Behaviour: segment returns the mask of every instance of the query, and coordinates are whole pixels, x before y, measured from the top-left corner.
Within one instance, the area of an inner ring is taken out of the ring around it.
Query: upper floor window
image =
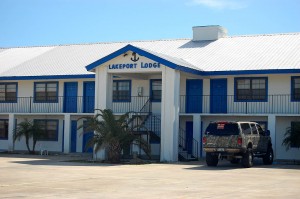
[[[249,78],[235,78],[235,100],[238,101],[267,101],[267,78],[265,77],[251,77]]]
[[[291,93],[292,95],[291,97],[292,101],[300,101],[300,77],[292,77],[292,86],[291,84],[292,89]]]
[[[16,102],[17,100],[17,83],[0,83],[0,102]]]
[[[34,85],[34,101],[37,102],[57,102],[58,100],[58,82],[36,82]]]
[[[129,80],[114,80],[113,83],[113,101],[116,102],[121,102],[128,101],[128,103],[131,99],[131,81]]]
[[[34,120],[34,122],[38,124],[44,132],[40,139],[38,140],[49,141],[57,141],[58,139],[58,120]]]
[[[160,79],[158,80],[151,80],[150,82],[151,84],[150,89],[151,87],[150,96],[152,101],[155,102],[161,102],[162,88],[162,80]]]
[[[8,138],[8,120],[4,119],[5,120],[1,119],[0,122],[0,139],[4,139],[7,140]]]

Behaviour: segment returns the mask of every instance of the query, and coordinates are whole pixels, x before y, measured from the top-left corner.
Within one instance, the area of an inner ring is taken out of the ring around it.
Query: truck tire
[[[218,162],[218,155],[215,155],[211,153],[206,153],[206,160],[207,166],[217,166]]]
[[[248,168],[249,168],[253,166],[253,155],[251,147],[250,149],[249,147],[244,155],[243,154],[242,163],[243,167]]]
[[[263,163],[266,165],[271,165],[273,163],[274,153],[273,155],[273,150],[271,146],[269,146],[267,152],[263,158]]]

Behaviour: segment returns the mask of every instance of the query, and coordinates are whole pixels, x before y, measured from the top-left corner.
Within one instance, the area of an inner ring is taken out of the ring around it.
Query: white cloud
[[[247,7],[247,5],[245,1],[241,0],[192,0],[192,4],[197,5],[202,5],[216,9],[241,9]]]

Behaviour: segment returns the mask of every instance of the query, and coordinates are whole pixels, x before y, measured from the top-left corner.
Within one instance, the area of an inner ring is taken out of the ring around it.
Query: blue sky
[[[220,25],[227,28],[229,35],[260,34],[291,32],[300,32],[300,0],[0,0],[0,47],[32,46],[66,44],[143,40],[147,40],[181,38],[192,38],[192,26],[213,25]]]

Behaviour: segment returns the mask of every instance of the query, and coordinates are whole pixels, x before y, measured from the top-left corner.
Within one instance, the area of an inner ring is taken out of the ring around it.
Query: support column
[[[202,144],[201,140],[202,142],[201,133],[201,116],[198,114],[194,114],[193,117],[193,137],[198,143],[198,157],[201,157]]]
[[[180,86],[180,72],[167,67],[162,68],[162,101],[161,108],[162,106],[161,117],[161,149],[160,160],[164,162],[164,161],[171,162],[178,161],[178,142],[179,120],[179,108]]]
[[[105,109],[109,108],[112,109],[112,94],[113,86],[112,74],[108,73],[107,71],[107,67],[98,67],[96,70],[96,82],[95,90],[96,88],[95,95],[95,108],[98,109]],[[99,160],[105,160],[106,156],[106,152],[105,149],[101,149],[98,151],[96,153],[94,149],[94,151],[93,158]],[[94,112],[97,113],[97,112],[98,111]],[[95,149],[95,145],[94,148]]]
[[[95,108],[97,109],[101,109],[112,108],[112,75],[108,73],[107,72],[107,68],[105,67],[98,67],[96,73],[97,79],[96,77],[95,96]]]
[[[270,130],[270,134],[272,141],[274,153],[274,159],[276,159],[276,116],[274,115],[268,115],[268,130]]]
[[[13,114],[9,114],[8,129],[8,151],[14,151],[14,142],[13,137],[15,125],[15,115]]]
[[[62,152],[66,153],[70,153],[71,143],[71,119],[70,114],[65,114],[64,119],[64,144],[63,142],[64,146],[64,151]]]

